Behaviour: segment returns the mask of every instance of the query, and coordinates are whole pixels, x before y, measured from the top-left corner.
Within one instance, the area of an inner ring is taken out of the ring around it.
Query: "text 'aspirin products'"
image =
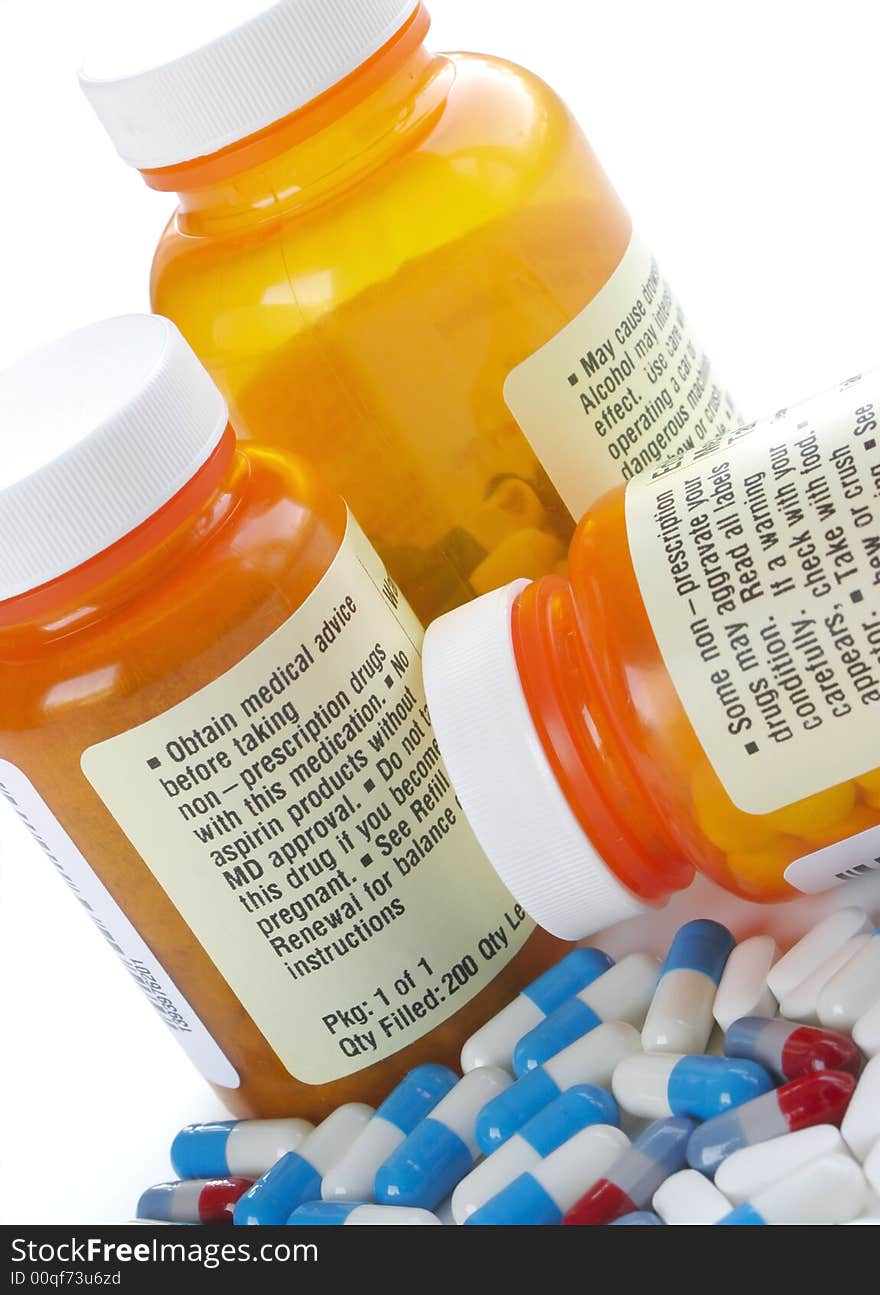
[[[179,205],[155,255],[153,308],[175,320],[219,384],[246,434],[298,452],[343,494],[418,614],[427,618],[519,576],[539,576],[563,562],[574,521],[608,486],[733,423],[733,408],[658,264],[644,245],[567,108],[539,77],[492,56],[432,54],[425,45],[429,16],[418,0],[252,0],[230,21],[223,5],[174,6],[164,22],[154,3],[125,6],[120,35],[106,31],[86,66],[82,86],[123,157],[158,191],[178,193]]]
[[[551,963],[559,947],[528,920],[488,865],[457,803],[434,738],[419,674],[422,629],[342,501],[323,490],[297,460],[253,444],[238,449],[220,393],[171,322],[143,315],[86,328],[0,375],[0,424],[9,431],[0,467],[0,787],[160,1013],[235,1113],[319,1117],[352,1097],[381,1100],[411,1067],[428,1058],[457,1062],[463,1041]],[[294,1150],[291,1126],[261,1134],[223,1124],[188,1145],[207,1177],[269,1168],[279,1150]]]
[[[880,867],[880,429],[880,373],[857,379],[755,427],[707,438],[699,448],[610,493],[584,517],[572,544],[570,581],[552,575],[532,584],[516,583],[441,618],[429,631],[424,662],[429,705],[458,795],[488,855],[526,911],[554,933],[575,939],[642,911],[687,885],[696,869],[746,898],[771,901],[819,892]],[[842,921],[822,960],[865,930]],[[798,1009],[814,1016],[824,983],[818,975]],[[768,987],[780,1000],[785,994],[782,965]]]

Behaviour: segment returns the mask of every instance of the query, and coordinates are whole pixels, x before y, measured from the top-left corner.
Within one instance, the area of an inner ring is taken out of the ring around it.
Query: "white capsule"
[[[815,926],[772,967],[767,979],[770,990],[780,1002],[830,956],[850,939],[871,930],[871,924],[865,912],[859,908],[850,907],[833,912]]]
[[[526,996],[521,994],[504,1008],[467,1040],[462,1050],[461,1059],[462,1072],[467,1073],[471,1070],[488,1066],[495,1066],[511,1070],[513,1051],[518,1041],[545,1019],[545,1014]]]
[[[777,1002],[767,983],[767,977],[777,955],[777,943],[770,936],[756,936],[743,941],[734,948],[725,966],[713,1006],[713,1014],[722,1031],[726,1031],[733,1022],[744,1017],[772,1017],[776,1014]]]
[[[880,1139],[874,1145],[864,1161],[863,1170],[872,1191],[880,1198]]]
[[[860,1017],[853,1028],[852,1034],[853,1040],[866,1057],[870,1058],[880,1055],[880,1002],[877,1003]]]
[[[612,1078],[612,1092],[621,1109],[640,1119],[653,1121],[668,1118],[674,1114],[668,1098],[669,1082],[673,1072],[683,1058],[679,1054],[665,1053],[639,1053],[625,1058],[616,1066]]]
[[[531,1172],[532,1176],[554,1200],[563,1215],[576,1203],[589,1187],[608,1171],[631,1146],[630,1140],[621,1130],[610,1125],[593,1125],[583,1130],[538,1164]]]
[[[305,1204],[297,1209],[287,1222],[295,1226],[411,1226],[440,1225],[440,1220],[432,1213],[423,1209],[337,1201],[317,1201]]]
[[[866,1195],[866,1184],[860,1169],[849,1156],[837,1154],[814,1160],[794,1174],[768,1187],[739,1210],[748,1210],[758,1217],[752,1221],[773,1225],[830,1225],[846,1223],[856,1218],[862,1210]]]
[[[863,1161],[880,1137],[880,1056],[876,1056],[867,1065],[862,1073],[841,1125],[841,1132],[844,1140],[857,1159]]]
[[[798,985],[784,996],[780,1003],[780,1014],[784,1019],[803,1024],[819,1025],[818,1006],[820,997],[830,980],[856,956],[865,946],[873,941],[873,935],[861,934],[848,940],[825,959]]]
[[[478,1162],[473,1170],[458,1184],[451,1198],[452,1221],[459,1225],[464,1224],[468,1217],[522,1174],[531,1170],[541,1161],[541,1155],[517,1132],[490,1155]]]
[[[818,1004],[818,1018],[823,1027],[849,1033],[860,1018],[875,1004],[880,1003],[880,930],[877,930],[858,953],[828,981],[820,996]]]
[[[816,1125],[738,1150],[722,1162],[715,1175],[715,1184],[734,1207],[752,1199],[774,1183],[795,1173],[813,1161],[829,1155],[845,1153],[846,1147],[838,1129],[831,1125]]]
[[[731,1210],[731,1203],[707,1177],[695,1170],[687,1169],[674,1174],[664,1182],[654,1195],[652,1204],[654,1210],[667,1225],[713,1225]]]
[[[642,1030],[642,1046],[645,1052],[666,1052],[688,1055],[703,1053],[714,1027],[713,1012],[715,998],[725,965],[735,943],[731,933],[719,923],[707,920],[695,920],[681,927],[674,937],[662,969],[660,978]]]

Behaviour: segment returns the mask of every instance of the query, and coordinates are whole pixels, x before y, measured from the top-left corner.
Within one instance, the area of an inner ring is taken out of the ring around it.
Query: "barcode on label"
[[[880,869],[880,856],[870,861],[862,863],[844,871],[839,872],[835,874],[839,881],[843,882],[867,875]]]

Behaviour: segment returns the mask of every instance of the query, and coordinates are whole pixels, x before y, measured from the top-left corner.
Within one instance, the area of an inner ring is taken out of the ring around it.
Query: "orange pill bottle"
[[[158,317],[136,316],[86,328],[0,375],[0,422],[8,432],[0,472],[0,787],[149,998],[230,1107],[239,1114],[322,1116],[349,1099],[378,1101],[412,1065],[428,1060],[455,1063],[464,1039],[559,954],[556,941],[533,927],[487,863],[457,804],[434,739],[420,678],[421,628],[345,506],[290,457],[252,444],[237,449],[224,400],[174,326]]]
[[[754,427],[706,441],[700,450],[605,496],[582,520],[571,548],[569,581],[555,577],[511,585],[446,616],[430,629],[425,651],[426,687],[438,738],[463,806],[493,864],[528,912],[555,934],[575,939],[658,903],[689,884],[696,870],[750,900],[777,901],[820,891],[880,868],[880,375],[873,374]]]
[[[176,321],[227,397],[234,417],[260,442],[294,449],[345,497],[417,613],[425,620],[519,576],[540,576],[562,565],[576,519],[606,489],[733,420],[731,405],[659,267],[640,238],[568,109],[539,77],[494,57],[434,54],[425,45],[429,16],[419,0],[250,0],[230,6],[178,6],[166,31],[151,6],[125,6],[120,18],[134,51],[130,64],[107,33],[113,55],[90,57],[81,83],[121,154],[158,191],[177,194],[178,207],[157,250],[152,277],[153,308]]]

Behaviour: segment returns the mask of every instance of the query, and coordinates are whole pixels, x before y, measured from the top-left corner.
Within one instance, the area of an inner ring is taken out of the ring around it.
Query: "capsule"
[[[861,1017],[860,1017],[853,1028],[852,1038],[862,1053],[867,1057],[872,1058],[880,1054],[880,1000]]]
[[[663,1220],[655,1213],[648,1211],[638,1211],[623,1216],[613,1221],[610,1226],[663,1226]]]
[[[880,1138],[879,1138],[863,1162],[863,1171],[870,1188],[880,1198]]]
[[[373,1201],[376,1172],[412,1131],[459,1082],[456,1074],[445,1066],[430,1064],[418,1067],[408,1074],[376,1111],[373,1117],[339,1161],[324,1176],[320,1193],[324,1201],[353,1201],[366,1204]]]
[[[237,1203],[252,1186],[252,1180],[244,1177],[227,1177],[216,1179],[193,1179],[156,1185],[147,1189],[140,1198],[136,1212],[138,1220],[166,1223],[216,1225],[231,1225]]]
[[[812,1161],[831,1154],[845,1153],[846,1147],[838,1128],[828,1123],[803,1129],[734,1152],[720,1165],[715,1176],[715,1185],[730,1201],[732,1206],[742,1204],[779,1180],[793,1174]]]
[[[513,1052],[514,1073],[520,1077],[537,1067],[606,1021],[622,1021],[638,1028],[642,1025],[656,985],[659,968],[657,961],[645,955],[637,954],[626,957],[587,987],[555,1009],[544,1021],[520,1040]]]
[[[777,1002],[767,983],[767,977],[777,955],[777,944],[770,936],[756,936],[737,944],[728,958],[714,999],[713,1012],[715,1020],[722,1031],[726,1031],[734,1021],[746,1016],[773,1017],[777,1010]]]
[[[866,1066],[860,1077],[851,1102],[841,1126],[841,1132],[845,1142],[857,1159],[864,1160],[880,1137],[880,1057],[874,1057]]]
[[[235,1224],[239,1226],[268,1226],[285,1224],[292,1212],[302,1204],[320,1199],[322,1178],[344,1155],[372,1118],[374,1109],[364,1104],[353,1103],[341,1106],[315,1128],[300,1145],[297,1151],[286,1154],[243,1195],[235,1210]]]
[[[408,1226],[441,1225],[435,1214],[423,1209],[391,1206],[382,1206],[370,1203],[334,1201],[314,1201],[301,1206],[291,1214],[287,1221],[290,1226]]]
[[[597,1123],[617,1123],[611,1117],[613,1110],[604,1091],[592,1085],[577,1085],[563,1093],[530,1120],[491,1155],[480,1162],[457,1186],[452,1197],[452,1212],[455,1223],[462,1224],[469,1216],[523,1173],[527,1172],[584,1128]]]
[[[654,1209],[664,1223],[668,1225],[703,1226],[714,1225],[731,1210],[731,1203],[710,1180],[693,1169],[684,1169],[669,1177],[655,1192],[652,1203]]]
[[[674,938],[662,970],[659,982],[642,1031],[642,1045],[645,1052],[669,1052],[685,1056],[704,1052],[713,1028],[713,1010],[716,993],[727,961],[735,942],[727,928],[713,921],[697,920],[683,926]]]
[[[674,1054],[636,1054],[624,1059],[615,1070],[612,1081],[612,1091],[621,1108],[634,1116],[655,1120],[676,1116],[689,1116],[699,1120],[707,1120],[747,1102],[773,1088],[774,1082],[770,1074],[754,1061],[704,1056],[679,1057]]]
[[[736,1151],[817,1124],[840,1124],[855,1088],[855,1080],[852,1075],[832,1070],[800,1077],[732,1111],[716,1117],[698,1128],[691,1139],[687,1155],[690,1166],[704,1173],[714,1174],[720,1164]]]
[[[858,1020],[876,1004],[880,1004],[880,928],[866,942],[861,950],[830,978],[820,994],[818,1004],[818,1016],[820,1024],[828,1028],[848,1032],[852,1030]]]
[[[856,1218],[863,1206],[866,1196],[866,1184],[860,1169],[849,1156],[834,1154],[812,1161],[797,1172],[769,1186],[750,1200],[738,1206],[719,1221],[718,1225],[726,1226],[747,1225],[756,1226],[779,1225],[825,1225],[844,1224]]]
[[[780,1015],[786,1019],[812,1025],[819,1025],[818,1006],[820,997],[829,982],[842,969],[872,940],[872,935],[860,934],[847,941],[830,955],[802,982],[784,996],[779,1006]]]
[[[850,939],[871,929],[867,914],[861,909],[850,907],[831,913],[815,926],[774,965],[768,976],[769,987],[779,1002]]]
[[[630,1145],[627,1136],[615,1126],[598,1124],[583,1130],[527,1172],[520,1176],[466,1219],[466,1225],[513,1226],[553,1226],[561,1224],[566,1212],[589,1185],[611,1168]]]
[[[624,1057],[640,1050],[639,1036],[634,1027],[621,1022],[611,1022],[598,1027],[540,1066],[521,1077],[511,1087],[487,1104],[477,1118],[476,1133],[479,1146],[485,1155],[490,1155],[561,1094],[576,1085],[588,1084],[604,1088],[610,1085],[614,1068]],[[620,1115],[611,1094],[605,1093],[606,1112],[605,1123],[618,1124]]]
[[[583,1196],[570,1208],[563,1221],[568,1226],[599,1226],[607,1224],[620,1217],[646,1208],[663,1182],[684,1167],[688,1142],[696,1126],[693,1120],[677,1117],[654,1122],[610,1168],[605,1176],[597,1179]]]
[[[785,1081],[825,1070],[846,1071],[857,1075],[862,1063],[856,1045],[842,1035],[805,1025],[799,1025],[780,1019],[745,1018],[732,1024],[725,1037],[725,1056],[747,1059],[758,1063]]]
[[[259,1178],[284,1155],[297,1149],[314,1128],[313,1124],[303,1119],[268,1119],[263,1120],[227,1121],[188,1125],[175,1136],[171,1150],[171,1161],[175,1171],[181,1179],[234,1177]]]
[[[512,1084],[509,1073],[497,1067],[481,1067],[467,1073],[433,1110],[431,1114],[422,1120],[377,1170],[374,1187],[376,1201],[381,1204],[409,1206],[433,1210],[471,1170],[479,1154],[475,1131],[477,1117],[483,1108]]]
[[[614,965],[611,957],[598,949],[580,948],[574,950],[534,981],[516,998],[470,1037],[462,1048],[461,1063],[463,1074],[479,1067],[495,1066],[511,1070],[515,1046],[523,1036],[538,1025],[565,1001],[589,985]]]

